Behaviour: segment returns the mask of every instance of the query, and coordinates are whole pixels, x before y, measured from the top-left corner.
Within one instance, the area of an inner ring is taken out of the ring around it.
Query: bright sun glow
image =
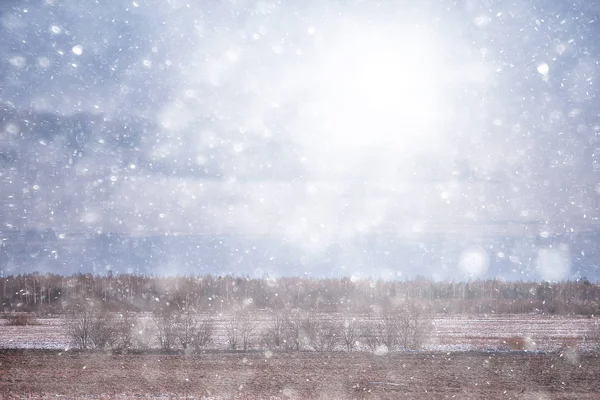
[[[433,37],[422,32],[371,32],[366,34],[360,35],[347,35],[333,43],[325,58],[319,100],[323,104],[324,140],[332,145],[351,147],[378,146],[391,146],[417,152],[421,146],[431,145],[430,141],[439,123],[441,86],[439,76],[442,69],[439,60],[440,49]]]

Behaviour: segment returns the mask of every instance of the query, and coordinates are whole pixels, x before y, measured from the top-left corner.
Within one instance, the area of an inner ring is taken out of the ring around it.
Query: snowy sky
[[[600,70],[600,6],[590,1],[515,1],[493,0],[433,1],[259,1],[113,0],[95,1],[63,0],[1,1],[0,6],[0,97],[6,112],[0,120],[0,189],[4,204],[0,220],[5,229],[52,229],[63,232],[118,232],[136,235],[176,233],[276,235],[308,251],[319,251],[372,231],[411,236],[431,232],[520,235],[535,229],[542,234],[597,228],[600,163],[598,81]]]

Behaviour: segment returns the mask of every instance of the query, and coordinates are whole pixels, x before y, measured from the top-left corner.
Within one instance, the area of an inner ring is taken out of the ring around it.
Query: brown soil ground
[[[600,357],[596,355],[579,355],[573,352],[547,354],[518,352],[504,353],[396,353],[380,356],[368,353],[316,353],[312,352],[290,353],[239,353],[215,352],[199,355],[130,354],[126,355],[46,351],[0,350],[0,398],[92,398],[117,399],[140,398],[274,399],[498,399],[600,399]]]

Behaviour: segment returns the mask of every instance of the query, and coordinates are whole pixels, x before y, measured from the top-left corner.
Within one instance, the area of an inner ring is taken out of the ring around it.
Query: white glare
[[[571,271],[571,260],[568,246],[564,245],[560,245],[555,247],[542,248],[538,250],[536,261],[536,268],[542,280],[549,281],[558,281],[568,279]]]
[[[546,76],[547,76],[549,72],[549,68],[548,64],[544,63],[542,63],[538,65],[537,70],[541,75]]]
[[[83,51],[83,49],[82,45],[76,45],[72,47],[72,52],[76,55],[82,55]]]
[[[476,278],[484,276],[488,270],[490,261],[487,252],[483,248],[477,247],[473,247],[464,250],[461,254],[459,262],[459,268],[470,277]]]
[[[423,32],[403,32],[395,30],[380,32],[371,30],[338,38],[331,43],[323,62],[319,98],[322,102],[324,140],[327,144],[338,147],[391,146],[405,150],[415,150],[429,141],[439,119],[441,87],[440,78],[444,73],[444,66],[435,57],[440,54],[440,47],[434,35]]]

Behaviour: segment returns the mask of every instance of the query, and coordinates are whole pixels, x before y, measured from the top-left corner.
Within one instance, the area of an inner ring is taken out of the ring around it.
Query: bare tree
[[[211,317],[207,317],[201,318],[197,325],[195,334],[193,342],[193,345],[196,351],[200,351],[205,349],[211,344],[213,340],[214,322]]]
[[[337,329],[341,341],[346,348],[347,351],[349,352],[353,351],[356,347],[357,342],[360,336],[360,332],[358,322],[355,318],[350,318],[348,317],[339,323]]]
[[[67,325],[67,334],[71,340],[72,344],[79,349],[88,349],[93,347],[92,335],[92,331],[94,323],[94,317],[91,311],[83,310],[85,311],[72,313],[73,314],[67,316],[66,327]]]
[[[381,344],[378,337],[375,333],[374,321],[369,319],[360,322],[359,329],[359,336],[361,344],[365,345],[369,350],[374,351],[378,348]]]
[[[420,307],[413,305],[409,305],[396,314],[398,318],[398,345],[401,349],[408,350],[420,350],[428,337],[432,327],[432,321],[428,314]]]
[[[313,349],[321,352],[326,351],[333,351],[339,339],[338,332],[334,323],[328,320],[310,318],[306,320],[305,327],[310,344]]]
[[[114,332],[114,340],[111,346],[115,349],[122,350],[130,349],[134,347],[133,332],[133,328],[135,324],[135,314],[126,311],[116,315],[112,322],[113,322]]]
[[[304,340],[305,335],[303,330],[304,320],[300,312],[296,310],[291,312],[290,315],[285,318],[284,324],[283,337],[284,337],[283,342],[285,349],[299,351],[302,347]]]
[[[83,310],[74,312],[69,315],[67,321],[67,332],[74,346],[81,349],[88,349],[92,348],[103,349],[124,349],[132,347],[132,334],[133,316],[129,314],[118,314],[98,309],[92,304],[88,304]]]
[[[225,323],[225,332],[227,340],[228,346],[232,350],[236,350],[239,348],[241,339],[240,338],[239,326],[239,322],[235,316]]]
[[[197,351],[204,349],[212,342],[213,329],[214,325],[212,319],[208,318],[203,318],[196,312],[199,302],[198,295],[190,290],[180,290],[165,304],[168,307],[159,312],[155,313],[154,319],[158,328],[157,335],[158,341],[162,349],[170,350],[176,347],[180,347],[185,351],[192,348]]]
[[[280,312],[275,311],[270,315],[269,323],[265,332],[264,333],[264,340],[266,344],[270,348],[281,348],[285,343],[285,332],[287,319],[284,314]]]
[[[241,312],[235,315],[227,322],[225,328],[227,340],[230,349],[235,350],[240,349],[244,351],[248,350],[252,345],[255,339],[255,334],[256,326],[250,318],[250,314]]]
[[[198,322],[195,313],[188,309],[186,310],[174,313],[174,317],[172,322],[174,326],[173,327],[174,335],[181,346],[185,350],[194,345],[194,342],[197,338]]]
[[[157,329],[156,333],[158,342],[161,349],[169,351],[173,349],[176,345],[177,341],[176,322],[177,316],[175,312],[171,310],[161,310],[153,314],[153,319]]]
[[[394,313],[389,313],[374,321],[373,320],[371,335],[371,343],[376,344],[376,348],[374,350],[382,346],[391,351],[397,346],[399,338],[399,324],[398,315]]]
[[[373,319],[364,323],[361,329],[361,340],[373,351],[383,347],[390,351],[395,349],[412,350],[417,350],[421,348],[429,335],[432,325],[431,319],[423,309],[413,305],[409,305],[399,310],[392,310],[387,312],[381,317]]]
[[[101,349],[108,349],[113,347],[117,340],[116,319],[112,313],[102,310],[91,311],[91,328],[89,336],[91,344],[96,348]]]
[[[255,340],[255,333],[256,327],[254,323],[250,318],[249,314],[243,314],[240,322],[242,346],[242,350],[246,351],[252,346]]]

